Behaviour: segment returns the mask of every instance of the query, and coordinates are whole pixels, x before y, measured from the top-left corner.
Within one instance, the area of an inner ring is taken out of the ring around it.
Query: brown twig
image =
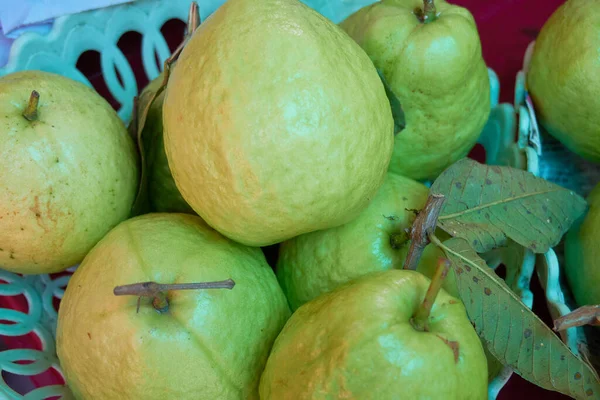
[[[23,117],[29,121],[33,121],[37,120],[38,116],[39,93],[34,89],[31,93],[28,104],[23,112]]]
[[[188,23],[186,28],[186,32],[185,36],[183,40],[171,55],[165,60],[164,69],[166,72],[164,82],[166,84],[168,77],[168,70],[171,66],[177,59],[185,46],[201,23],[198,6],[195,1],[191,4],[188,16]]]
[[[428,321],[432,306],[434,304],[438,294],[449,271],[450,267],[450,261],[444,258],[440,258],[433,277],[423,300],[413,317],[411,321],[416,330],[428,331]]]
[[[115,296],[131,295],[138,296],[137,312],[139,312],[141,297],[153,297],[153,307],[160,313],[168,311],[169,305],[165,292],[176,290],[189,290],[212,289],[233,289],[235,282],[231,279],[222,281],[190,283],[174,284],[159,284],[155,282],[145,282],[116,286],[113,291]]]
[[[189,40],[196,29],[197,29],[201,22],[198,5],[196,1],[192,1],[188,14],[188,19],[187,23],[185,36],[184,41]]]
[[[443,205],[445,201],[445,197],[440,194],[431,194],[428,198],[424,208],[417,216],[411,228],[411,242],[408,254],[405,261],[404,269],[416,270],[423,251],[430,241],[428,235],[434,233],[437,223],[438,217],[442,210]]]
[[[586,305],[588,306],[583,306],[565,315],[554,320],[554,331],[562,331],[572,327],[584,326],[585,325],[600,326],[600,305]]]

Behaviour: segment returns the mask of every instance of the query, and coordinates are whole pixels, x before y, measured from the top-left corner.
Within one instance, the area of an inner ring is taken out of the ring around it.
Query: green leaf
[[[521,300],[530,309],[533,304],[533,295],[530,289],[530,278],[533,272],[535,265],[535,254],[510,239],[507,246],[494,249],[489,252],[480,255],[483,259],[486,265],[495,270],[502,264],[506,270],[506,277],[504,280],[506,284]],[[506,367],[496,358],[492,355],[486,347],[485,350],[488,363],[488,374],[490,379],[495,377],[499,374],[509,376],[512,372],[511,367]]]
[[[494,273],[464,239],[452,238],[443,243],[434,237],[434,242],[440,246],[450,261],[455,273],[457,287],[470,319],[476,331],[486,344],[490,353],[525,379],[545,389],[557,391],[577,399],[600,399],[600,382],[594,370],[585,362],[572,353],[556,334],[541,321],[510,289],[503,280]]]
[[[396,96],[387,82],[382,72],[378,68],[377,71],[384,86],[387,96],[389,100],[392,113],[394,121],[394,133],[395,135],[404,129],[406,125],[405,116],[401,104],[399,100]]]
[[[431,193],[443,194],[447,198],[444,207],[438,219],[438,226],[453,236],[466,239],[479,254],[498,247],[506,246],[508,238],[536,253],[544,253],[556,245],[575,220],[586,211],[587,205],[586,200],[575,193],[536,176],[526,171],[506,166],[490,166],[465,158],[455,163],[440,175],[431,187]]]

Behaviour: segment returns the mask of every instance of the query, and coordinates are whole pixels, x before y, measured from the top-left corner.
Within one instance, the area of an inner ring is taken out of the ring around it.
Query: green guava
[[[357,217],[367,206],[383,182],[393,150],[393,118],[383,84],[372,62],[362,49],[338,26],[298,0],[228,0],[196,29],[179,56],[168,82],[163,107],[164,139],[167,158],[174,179],[184,199],[209,225],[236,241],[250,246],[268,246],[301,234],[344,224]]]
[[[56,74],[34,70],[11,73],[0,78],[0,193],[0,267],[16,273],[33,274],[59,272],[80,262],[91,248],[112,228],[130,216],[139,181],[139,165],[137,152],[124,124],[106,100],[92,89],[84,84]]]
[[[430,282],[428,278],[418,272],[407,270],[390,270],[367,274],[305,304],[295,311],[275,341],[260,382],[260,396],[262,400],[279,399],[311,400],[328,399],[420,399],[477,400],[486,399],[488,379],[486,358],[479,338],[468,318],[463,304],[442,289],[438,294],[428,318],[428,330],[417,329],[411,321],[424,298]]]
[[[304,234],[281,243],[276,270],[277,276],[293,310],[316,297],[356,278],[371,272],[402,268],[410,245],[409,230],[416,217],[416,212],[424,207],[429,191],[425,185],[408,178],[389,172],[383,184],[370,204],[356,219],[342,226]],[[442,251],[431,243],[426,248],[417,269],[431,278],[436,268],[438,258],[444,256]],[[454,273],[451,271],[443,286],[454,296],[458,296]]]
[[[600,77],[600,3],[596,0],[568,0],[558,7],[544,24],[535,42],[526,77],[527,88],[532,98],[538,119],[547,132],[564,144],[568,149],[593,162],[600,162]]]
[[[574,223],[566,234],[564,247],[565,259],[565,274],[576,302],[579,306],[600,304],[600,184],[597,184],[587,198],[589,205],[587,213]]]
[[[169,167],[164,147],[164,143],[162,109],[164,98],[164,91],[162,91],[154,100],[148,111],[144,128],[142,133],[147,171],[147,180],[148,199],[151,211],[158,212],[178,212],[194,214],[193,210],[183,198],[176,185]],[[161,73],[156,79],[152,80],[149,84],[142,92],[140,97],[144,96],[146,93],[155,92],[159,89],[163,81],[163,74]]]
[[[259,380],[274,340],[291,314],[286,299],[260,249],[247,247],[227,239],[207,225],[197,216],[180,213],[152,213],[132,218],[118,225],[101,240],[86,257],[69,282],[58,313],[57,352],[68,385],[77,399],[176,399],[181,400],[258,399]],[[137,296],[117,296],[113,294],[116,286],[147,282],[165,284],[225,281],[231,279],[236,283],[231,289],[177,290],[164,292],[167,307],[158,307],[149,297],[142,298],[137,312]]]
[[[382,0],[360,9],[341,22],[340,26],[365,50],[389,86],[391,103],[399,102],[402,109],[403,119],[399,124],[404,126],[396,136],[394,150],[390,166],[391,171],[418,180],[433,180],[446,168],[468,154],[481,134],[490,113],[490,88],[488,70],[483,58],[479,34],[475,21],[468,9],[439,0],[435,0],[435,5],[429,16],[422,0]]]

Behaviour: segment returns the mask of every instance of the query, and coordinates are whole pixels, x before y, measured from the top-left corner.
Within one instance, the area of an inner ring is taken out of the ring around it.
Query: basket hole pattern
[[[119,109],[122,106],[109,90],[103,75],[100,65],[101,61],[100,60],[101,56],[99,52],[95,50],[87,50],[80,55],[76,64],[76,68],[89,80],[93,87],[101,96],[105,98],[108,102],[115,110]]]

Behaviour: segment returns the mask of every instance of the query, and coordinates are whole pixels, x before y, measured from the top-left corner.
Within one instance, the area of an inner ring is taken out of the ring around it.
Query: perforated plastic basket
[[[186,21],[190,0],[139,0],[133,3],[56,19],[51,32],[45,36],[32,33],[25,34],[14,42],[7,65],[0,69],[0,76],[19,70],[37,69],[61,74],[98,89],[98,85],[78,67],[81,55],[91,50],[98,53],[104,91],[99,90],[114,106],[123,120],[127,123],[132,112],[133,98],[143,88],[138,84],[140,73],[144,75],[144,83],[158,76],[165,60],[174,46],[166,40],[161,31],[166,22],[172,20]],[[0,336],[3,346],[0,356],[2,375],[0,382],[0,399],[40,399],[70,397],[68,389],[65,385],[55,350],[56,311],[74,267],[62,274],[23,276],[0,270]],[[516,141],[518,117],[512,104],[498,104],[500,87],[496,74],[489,69],[492,108],[489,120],[478,141],[485,150],[485,161],[490,164],[508,165],[535,171],[531,147],[523,139],[522,133]],[[372,2],[358,0],[316,1],[302,0],[307,4],[337,23],[359,8]],[[533,295],[529,289],[535,258],[534,254],[526,252],[522,260],[518,260],[518,275],[511,278],[511,286],[529,308],[533,303]],[[120,39],[129,31],[141,33],[141,71],[137,70],[118,45]],[[489,398],[494,400],[511,375],[511,370],[505,368],[489,384]],[[211,14],[223,1],[197,0],[202,20]],[[498,267],[504,259],[487,260],[493,268]]]

